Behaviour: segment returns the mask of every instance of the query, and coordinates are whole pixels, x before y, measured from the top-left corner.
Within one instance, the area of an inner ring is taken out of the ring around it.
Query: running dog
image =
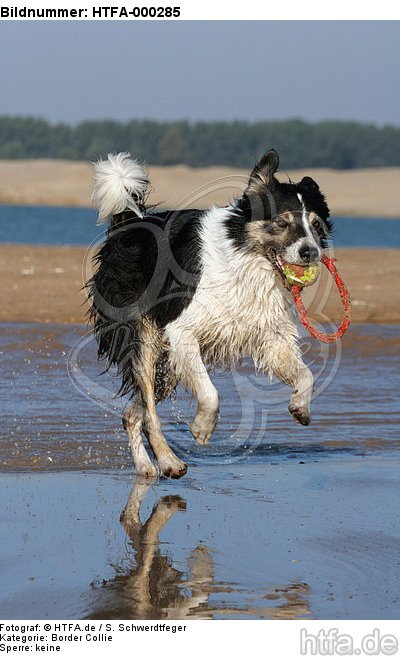
[[[199,444],[206,445],[218,419],[219,397],[207,371],[214,365],[228,366],[249,356],[258,370],[275,376],[293,389],[288,411],[303,425],[309,425],[313,377],[301,358],[292,302],[283,270],[286,263],[306,265],[319,262],[332,229],[327,203],[316,182],[308,176],[297,183],[279,181],[275,175],[279,165],[278,152],[270,149],[252,170],[244,193],[225,207],[212,207],[205,211],[192,209],[164,212],[146,206],[149,183],[146,169],[127,153],[111,155],[95,164],[94,201],[98,209],[99,223],[109,222],[108,236],[96,256],[96,272],[88,284],[91,306],[90,313],[98,343],[98,356],[107,360],[107,367],[116,366],[122,380],[120,394],[129,394],[132,400],[124,414],[123,423],[128,435],[137,473],[147,477],[155,476],[157,471],[144,446],[142,431],[154,453],[160,476],[176,478],[183,476],[188,468],[172,451],[163,435],[156,407],[181,382],[197,399],[197,413],[189,429]]]

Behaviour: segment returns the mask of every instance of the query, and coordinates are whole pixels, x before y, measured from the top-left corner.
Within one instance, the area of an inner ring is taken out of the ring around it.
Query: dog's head
[[[330,212],[324,197],[315,181],[309,177],[304,177],[299,183],[281,182],[274,176],[280,163],[276,150],[269,150],[256,165],[251,173],[247,187],[237,206],[243,219],[240,227],[232,228],[230,236],[240,248],[260,254],[267,258],[277,270],[282,271],[284,263],[307,265],[320,262],[322,249],[326,247],[331,234],[332,224],[329,218]]]

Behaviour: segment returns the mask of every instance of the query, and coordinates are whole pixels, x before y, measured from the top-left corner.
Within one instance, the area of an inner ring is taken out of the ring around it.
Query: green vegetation
[[[301,120],[274,121],[251,123],[238,121],[232,122],[159,122],[147,120],[134,120],[124,123],[112,120],[86,121],[74,126],[63,124],[52,125],[38,118],[0,116],[0,159],[15,159],[54,158],[77,160],[94,160],[111,152],[129,150],[137,157],[152,165],[170,165],[183,163],[194,167],[220,165],[249,168],[266,149],[274,147],[279,151],[284,168],[327,167],[342,169],[388,166],[400,166],[400,128],[392,126],[378,127],[374,125],[352,122],[326,121],[312,124]]]

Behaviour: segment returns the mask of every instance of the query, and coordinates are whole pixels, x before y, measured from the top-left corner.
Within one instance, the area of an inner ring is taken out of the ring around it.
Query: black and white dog
[[[298,183],[280,182],[275,176],[279,163],[277,152],[270,149],[252,170],[244,194],[226,207],[213,207],[207,211],[193,210],[162,212],[146,208],[146,196],[149,182],[145,168],[126,153],[111,155],[95,164],[94,201],[98,207],[100,223],[110,221],[108,236],[96,257],[97,270],[88,284],[91,301],[91,314],[99,347],[99,357],[106,357],[108,366],[116,365],[122,378],[120,394],[130,394],[133,400],[125,412],[123,422],[129,437],[137,473],[149,477],[157,474],[142,441],[142,430],[148,439],[161,475],[176,478],[186,474],[187,467],[171,450],[163,435],[155,405],[170,394],[180,382],[191,391],[198,403],[197,413],[189,429],[199,444],[207,444],[216,425],[219,403],[218,394],[208,375],[208,366],[232,364],[247,356],[252,358],[256,368],[278,378],[293,388],[289,411],[300,424],[309,425],[313,377],[301,359],[296,326],[292,317],[292,303],[283,272],[284,263],[308,264],[319,262],[331,230],[328,207],[318,185],[307,176]]]

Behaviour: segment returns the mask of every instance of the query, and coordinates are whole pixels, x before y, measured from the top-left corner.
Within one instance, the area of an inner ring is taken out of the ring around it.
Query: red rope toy
[[[350,325],[350,317],[351,305],[349,293],[334,263],[337,260],[323,255],[321,261],[326,267],[333,277],[341,298],[343,306],[345,312],[345,316],[342,321],[336,332],[329,334],[319,332],[309,321],[306,310],[301,299],[301,286],[295,285],[291,286],[291,292],[299,314],[301,321],[311,335],[322,342],[327,343],[333,342],[342,337]]]

